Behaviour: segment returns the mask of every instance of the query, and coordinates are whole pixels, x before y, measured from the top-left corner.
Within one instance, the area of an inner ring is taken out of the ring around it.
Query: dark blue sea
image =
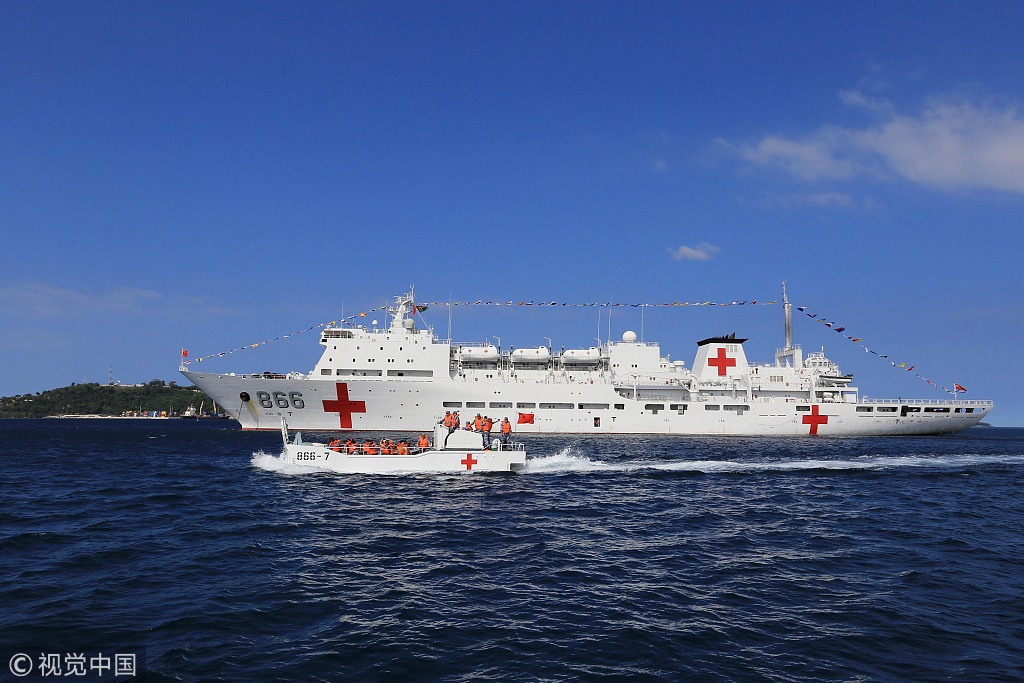
[[[113,654],[133,654],[137,681],[1021,681],[1024,668],[1024,429],[976,428],[954,436],[905,438],[530,437],[530,467],[521,474],[353,476],[281,467],[279,433],[242,433],[233,421],[0,420],[0,680],[129,680],[102,667]],[[53,674],[76,667],[85,677]]]

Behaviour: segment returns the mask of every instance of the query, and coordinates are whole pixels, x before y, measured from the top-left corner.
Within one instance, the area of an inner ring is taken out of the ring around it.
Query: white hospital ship
[[[181,368],[181,372],[249,430],[277,430],[283,417],[291,429],[323,431],[376,430],[415,431],[442,418],[446,411],[459,411],[464,421],[479,413],[500,419],[508,415],[519,433],[836,436],[954,433],[978,424],[993,409],[992,401],[954,400],[861,399],[857,388],[823,352],[805,353],[792,343],[791,305],[785,300],[786,341],[771,363],[748,363],[742,340],[734,335],[699,340],[692,367],[662,357],[658,343],[638,341],[636,333],[625,331],[621,341],[555,353],[548,347],[502,350],[491,344],[461,344],[437,338],[432,328],[417,329],[412,292],[389,306],[390,324],[382,329],[337,325],[321,331],[322,357],[310,373],[213,374]]]

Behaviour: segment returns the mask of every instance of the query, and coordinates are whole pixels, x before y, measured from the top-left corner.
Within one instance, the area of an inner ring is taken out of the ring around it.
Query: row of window
[[[335,375],[340,376],[377,377],[382,376],[382,370],[340,368],[333,371]],[[428,370],[406,369],[404,370],[387,370],[387,376],[392,377],[433,377],[433,370]],[[328,376],[332,374],[332,369],[321,369],[321,375]]]
[[[606,410],[611,408],[617,410],[624,410],[626,404],[585,403],[574,404],[566,402],[551,403],[517,402],[515,405],[516,409],[570,409],[577,408],[581,410]],[[464,403],[459,401],[444,401],[443,408],[465,408],[470,409],[477,408],[512,409],[512,402],[477,402],[469,401]],[[704,409],[708,411],[728,410],[742,413],[750,409],[750,405],[729,405],[705,404]],[[656,414],[666,408],[666,404],[653,403],[644,405],[644,410],[649,411]],[[688,404],[669,404],[669,410],[677,412],[681,414],[687,410]]]
[[[512,409],[512,402],[479,402],[469,401],[464,403],[459,401],[444,401],[443,408],[497,408]],[[578,404],[566,402],[549,403],[543,402],[539,403],[533,402],[517,402],[515,405],[516,409],[574,409]],[[617,410],[625,410],[625,404],[616,404],[612,405],[601,403],[579,403],[578,408],[584,410],[597,410],[613,408]]]
[[[898,408],[894,406],[857,406],[856,411],[862,413],[878,412],[881,413],[894,413],[898,411]],[[950,407],[927,406],[923,408],[923,412],[928,413],[951,413]],[[903,414],[921,412],[922,408],[918,406],[903,406]],[[974,407],[958,407],[951,412],[959,413],[974,413]]]
[[[625,404],[583,403],[576,404],[565,402],[552,403],[516,402],[515,409],[558,409],[605,410],[611,408],[618,410],[625,410]],[[477,402],[445,401],[442,405],[446,408],[473,408],[512,409],[513,402]],[[742,413],[751,409],[751,405],[741,404],[720,404],[704,404],[705,411],[715,411],[724,410]],[[856,411],[860,413],[895,413],[900,409],[894,406],[857,406]],[[950,407],[927,406],[922,409],[926,413],[951,413]],[[645,410],[656,414],[666,408],[665,404],[651,403],[643,405]],[[668,409],[681,414],[687,410],[688,404],[669,404]],[[922,408],[918,406],[903,406],[904,413],[921,412]],[[974,407],[957,407],[954,412],[959,413],[974,413]],[[810,412],[812,408],[808,405],[795,406],[797,412]]]

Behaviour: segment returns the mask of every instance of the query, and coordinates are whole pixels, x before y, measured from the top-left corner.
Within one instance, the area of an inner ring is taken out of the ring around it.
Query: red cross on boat
[[[466,465],[466,470],[472,470],[472,465],[477,464],[479,461],[475,459],[471,453],[467,453],[465,458],[460,461],[462,464]]]
[[[327,400],[322,401],[325,412],[338,412],[340,420],[340,427],[344,429],[351,429],[353,425],[352,418],[352,413],[366,413],[365,401],[351,401],[349,398],[347,383],[338,382],[336,386],[337,399]]]
[[[720,346],[717,351],[717,357],[708,359],[708,365],[717,367],[719,377],[720,376],[726,376],[728,367],[735,367],[737,364],[737,359],[726,355],[726,349]]]
[[[809,435],[817,435],[819,425],[828,424],[829,415],[825,414],[819,414],[819,406],[814,404],[811,408],[811,414],[803,416],[802,420],[803,424],[810,425]]]

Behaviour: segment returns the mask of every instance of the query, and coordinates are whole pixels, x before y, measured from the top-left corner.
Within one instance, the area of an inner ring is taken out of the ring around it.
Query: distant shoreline
[[[120,419],[133,420],[137,419],[152,420],[160,420],[175,419],[178,417],[164,416],[146,416],[142,415],[136,416],[123,416],[92,414],[66,414],[62,415],[49,415],[42,419]]]

